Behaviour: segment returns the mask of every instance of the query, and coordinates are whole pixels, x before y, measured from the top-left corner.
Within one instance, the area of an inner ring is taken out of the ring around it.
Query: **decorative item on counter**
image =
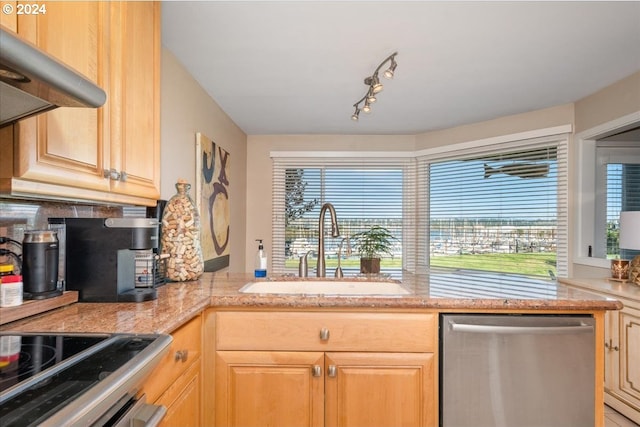
[[[164,210],[162,220],[162,234],[161,241],[162,253],[170,256],[166,260],[166,278],[173,281],[187,281],[197,279],[203,272],[204,268],[200,237],[200,223],[199,214],[193,201],[189,195],[191,185],[183,179],[179,179],[176,185],[177,194],[168,201]]]
[[[618,281],[625,281],[628,279],[629,269],[629,260],[613,259],[611,261],[611,279]]]
[[[0,277],[0,307],[9,307],[20,306],[23,302],[23,280],[21,275],[7,275]]]
[[[640,250],[640,211],[627,211],[620,213],[620,231],[619,246],[621,249],[636,250]],[[633,258],[629,264],[628,278],[630,282],[640,286],[640,255],[638,255]]]
[[[381,255],[385,254],[392,255],[392,250],[395,238],[387,228],[375,225],[364,231],[355,234],[350,237],[354,240],[355,251],[360,254],[360,272],[364,274],[380,274],[380,267]]]

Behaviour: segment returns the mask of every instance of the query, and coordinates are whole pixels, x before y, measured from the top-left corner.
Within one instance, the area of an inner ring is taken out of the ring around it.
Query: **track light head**
[[[371,86],[366,96],[366,101],[370,104],[376,103],[377,99],[374,94],[372,89]]]
[[[393,79],[394,75],[394,72],[397,66],[397,64],[394,58],[392,58],[390,67],[386,70],[385,70],[383,74],[385,78],[389,79]]]
[[[372,86],[371,84],[372,91],[375,95],[383,90],[383,86],[380,82],[377,73],[372,77]]]
[[[359,103],[358,103],[356,104],[355,105],[355,110],[351,117],[352,120],[354,121],[358,121],[359,117],[360,110],[358,106]]]
[[[363,108],[362,111],[366,113],[370,113],[371,111],[370,103],[366,100],[365,99],[365,103]]]

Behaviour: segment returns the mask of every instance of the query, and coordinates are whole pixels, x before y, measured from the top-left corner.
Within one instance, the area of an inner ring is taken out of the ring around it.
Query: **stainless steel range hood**
[[[57,107],[87,107],[96,108],[102,106],[106,100],[106,95],[104,91],[89,79],[40,50],[34,45],[21,39],[14,33],[0,27],[0,127],[10,124],[20,119],[47,111]]]

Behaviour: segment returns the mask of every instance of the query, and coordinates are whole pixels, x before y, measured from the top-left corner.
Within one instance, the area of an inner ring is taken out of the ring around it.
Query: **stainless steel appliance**
[[[24,280],[24,299],[44,299],[60,295],[62,294],[62,290],[58,289],[59,242],[57,236],[57,232],[50,230],[33,230],[29,231],[25,231],[22,246],[22,272]]]
[[[441,427],[582,427],[595,426],[595,320],[589,316],[503,315],[448,315],[441,315],[441,357],[440,361],[441,389]]]
[[[160,257],[157,252],[158,244],[158,221],[153,218],[50,218],[49,222],[51,226],[63,225],[65,260],[65,285],[67,290],[78,290],[79,300],[86,302],[140,302],[157,298],[156,283],[164,283],[158,272],[158,264]]]
[[[85,426],[154,425],[164,416],[165,408],[146,405],[143,397],[136,396],[144,380],[168,350],[172,339],[169,335],[103,334],[41,334],[2,332],[0,336],[0,422],[3,427],[24,426]]]
[[[106,100],[106,93],[91,81],[84,76],[42,51],[36,46],[22,39],[10,31],[0,28],[0,95],[0,127],[29,116],[47,111],[60,106],[71,107],[90,107],[94,108],[102,106]]]

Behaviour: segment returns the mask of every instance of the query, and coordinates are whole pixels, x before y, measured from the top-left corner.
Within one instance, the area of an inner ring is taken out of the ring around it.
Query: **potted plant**
[[[374,274],[380,272],[380,259],[381,255],[386,254],[392,255],[392,251],[393,241],[396,240],[387,228],[375,225],[366,230],[352,235],[356,252],[360,254],[360,272],[366,274]]]

